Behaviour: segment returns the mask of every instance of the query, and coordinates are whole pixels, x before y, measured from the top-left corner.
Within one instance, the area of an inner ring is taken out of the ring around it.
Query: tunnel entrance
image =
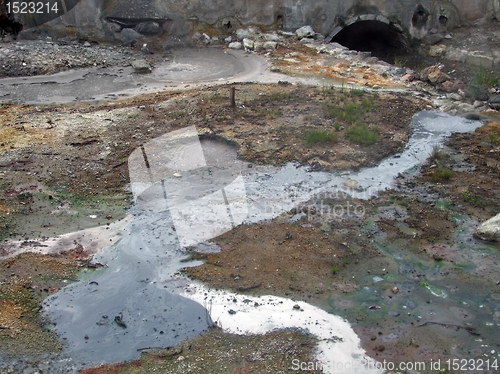
[[[374,20],[369,20],[365,21],[359,21],[345,27],[332,38],[331,42],[336,42],[352,50],[367,52],[371,52],[373,56],[390,63],[394,63],[395,56],[406,53],[409,49],[407,40],[404,34],[395,28],[385,23]]]
[[[2,16],[0,16],[0,36],[8,35],[12,35],[17,36],[22,29],[23,29],[23,25],[20,23],[10,19],[10,18]]]

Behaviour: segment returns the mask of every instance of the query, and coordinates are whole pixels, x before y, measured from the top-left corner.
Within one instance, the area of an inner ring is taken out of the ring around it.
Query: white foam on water
[[[360,339],[346,320],[338,316],[330,314],[325,311],[304,302],[297,302],[292,300],[270,295],[258,297],[251,297],[226,291],[222,291],[211,289],[199,283],[195,282],[184,289],[181,295],[204,305],[210,313],[212,320],[226,332],[237,334],[265,334],[277,329],[297,328],[302,329],[314,335],[319,340],[316,352],[316,357],[325,373],[352,374],[373,374],[383,372],[377,368],[377,362],[366,355],[360,344]],[[291,368],[293,368],[293,362],[289,362]],[[296,309],[297,304],[301,309]]]

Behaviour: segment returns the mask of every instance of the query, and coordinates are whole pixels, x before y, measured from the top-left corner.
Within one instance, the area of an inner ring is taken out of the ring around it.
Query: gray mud
[[[210,319],[206,307],[180,296],[177,290],[191,282],[179,274],[179,270],[186,265],[197,265],[192,262],[188,264],[181,262],[189,253],[180,245],[174,221],[168,210],[157,206],[153,209],[143,210],[136,206],[131,211],[132,216],[127,236],[95,257],[94,261],[108,265],[103,269],[84,274],[79,282],[67,287],[44,301],[44,310],[46,317],[55,323],[54,329],[66,344],[63,353],[72,358],[72,363],[77,367],[94,366],[99,363],[129,360],[139,357],[139,348],[172,346],[207,329]],[[421,112],[413,118],[414,131],[406,149],[400,154],[383,161],[380,165],[347,175],[342,175],[323,172],[313,172],[308,168],[289,164],[280,169],[271,167],[241,168],[245,186],[248,215],[245,224],[273,218],[322,192],[336,193],[342,191],[359,198],[368,198],[380,191],[390,188],[396,176],[414,167],[429,157],[434,146],[442,143],[445,137],[454,132],[472,131],[482,123],[435,112]],[[230,152],[226,144],[219,152],[214,152],[217,142],[204,140],[204,147],[209,156],[210,163],[225,162],[232,165],[236,157],[236,150]],[[357,181],[356,188],[346,187],[345,181]],[[374,292],[369,289],[359,293],[364,298],[371,298],[365,292]],[[115,321],[117,315],[122,318],[126,328]],[[202,220],[199,212],[186,212]],[[408,308],[415,308],[416,303],[414,299]],[[197,174],[193,173],[190,177],[192,184]],[[206,186],[206,180],[199,184]],[[163,182],[168,185],[168,178]]]
[[[265,72],[265,62],[258,57],[249,55],[239,51],[224,51],[217,49],[204,48],[206,49],[187,49],[175,51],[171,58],[166,59],[155,66],[151,74],[136,74],[132,67],[121,67],[89,68],[67,71],[51,75],[0,79],[1,100],[14,103],[37,104],[64,103],[86,101],[96,101],[111,100],[146,93],[177,89],[184,89],[198,85],[231,81],[246,81],[254,79]]]

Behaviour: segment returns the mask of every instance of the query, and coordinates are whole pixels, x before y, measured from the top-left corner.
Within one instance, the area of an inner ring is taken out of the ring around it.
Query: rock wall
[[[460,25],[485,17],[491,18],[500,17],[499,0],[397,0],[241,0],[237,1],[221,0],[82,0],[65,14],[49,22],[44,22],[40,19],[38,25],[24,32],[25,34],[45,32],[63,35],[70,34],[100,40],[121,40],[126,41],[142,35],[149,36],[157,34],[167,37],[182,38],[196,31],[210,30],[214,32],[229,33],[242,25],[253,25],[269,27],[282,27],[286,30],[294,30],[304,25],[312,25],[315,31],[327,36],[344,27],[366,17],[376,17],[418,39],[436,31],[450,30]],[[15,15],[17,19],[26,25],[26,18]],[[29,25],[34,26],[32,18]]]

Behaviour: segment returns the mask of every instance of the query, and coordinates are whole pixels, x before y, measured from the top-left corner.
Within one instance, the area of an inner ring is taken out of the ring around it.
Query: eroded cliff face
[[[448,31],[458,26],[483,18],[500,18],[499,0],[422,0],[418,2],[411,0],[344,0],[340,1],[320,0],[311,1],[299,0],[246,0],[240,1],[212,0],[82,0],[78,2],[66,0],[62,15],[31,15],[11,14],[11,16],[24,25],[24,34],[31,36],[41,34],[72,35],[95,40],[118,41],[126,42],[143,37],[159,36],[163,38],[182,39],[198,30],[214,34],[229,34],[239,27],[251,25],[266,27],[278,27],[292,31],[304,25],[310,25],[318,32],[331,39],[344,28],[360,21],[370,20],[384,23],[395,30],[414,39],[420,39],[430,34]]]

